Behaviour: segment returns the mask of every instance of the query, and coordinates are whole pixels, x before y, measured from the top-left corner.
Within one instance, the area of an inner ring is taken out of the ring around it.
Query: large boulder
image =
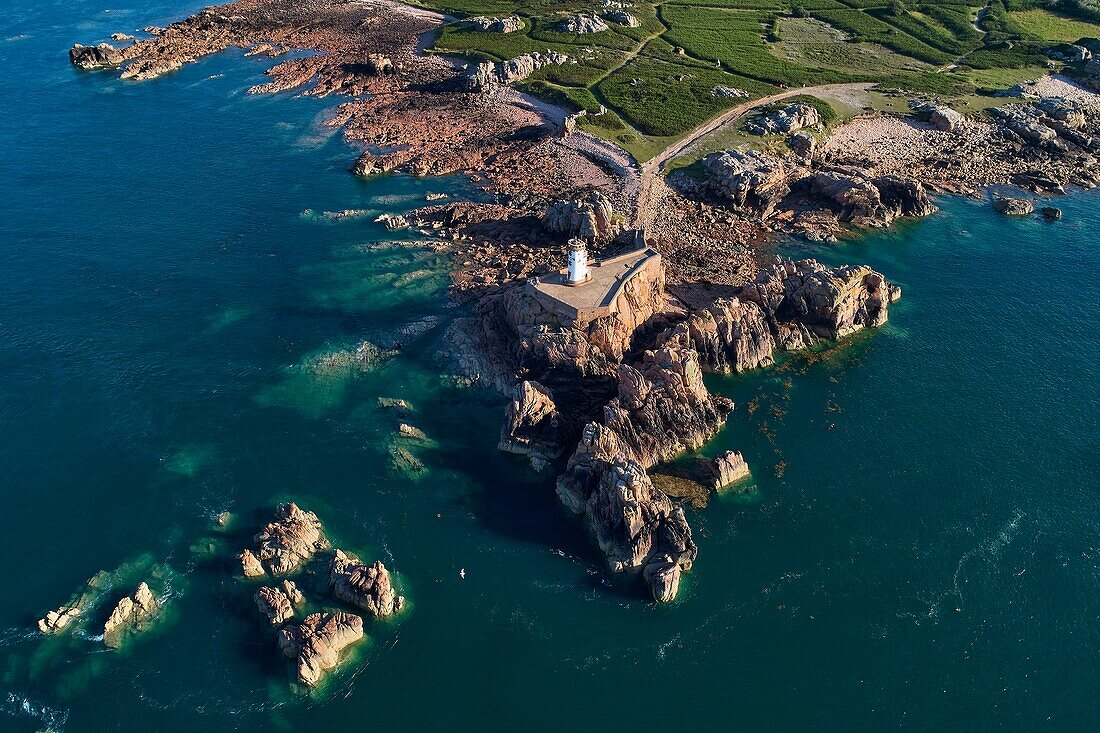
[[[280,630],[277,639],[278,646],[285,656],[296,661],[298,682],[309,687],[317,687],[325,672],[338,666],[341,651],[364,637],[362,617],[343,612],[324,612],[309,615],[299,625],[289,625]]]
[[[936,208],[920,182],[895,176],[884,176],[872,179],[864,178],[858,171],[838,170],[820,171],[809,180],[809,194],[816,203],[823,204],[836,211],[838,218],[842,221],[865,227],[886,227],[900,216],[925,216],[934,212]]]
[[[710,465],[710,470],[713,478],[711,484],[714,489],[719,491],[750,476],[750,471],[746,462],[740,452],[727,451],[714,458]]]
[[[331,565],[328,585],[334,597],[368,612],[374,618],[384,618],[398,613],[404,608],[405,598],[397,594],[393,587],[389,573],[381,561],[365,564],[355,557],[336,549]]]
[[[397,69],[391,58],[377,53],[373,53],[366,57],[365,64],[367,71],[373,76],[379,77],[396,75]]]
[[[624,10],[614,9],[603,12],[602,17],[610,22],[620,26],[634,28],[640,25],[639,19]]]
[[[257,608],[267,619],[272,626],[279,626],[294,617],[295,607],[304,604],[304,596],[294,583],[289,580],[283,580],[279,587],[261,587],[256,593],[254,598]]]
[[[702,366],[709,371],[725,374],[738,373],[772,365],[777,346],[764,312],[758,304],[737,298],[719,299],[709,306],[691,315],[686,321],[671,328],[659,337],[659,343],[664,346],[675,346],[694,349]]]
[[[796,158],[805,161],[812,160],[817,152],[818,146],[818,139],[813,133],[803,130],[791,135],[786,141],[788,148]]]
[[[1014,106],[1005,108],[993,107],[987,111],[998,122],[1025,142],[1029,144],[1041,147],[1049,146],[1054,143],[1058,136],[1055,130],[1041,122],[1041,115],[1036,112],[1035,108],[1028,106]]]
[[[589,14],[578,13],[567,17],[557,23],[557,30],[565,33],[576,34],[587,34],[596,33],[609,30],[609,26],[602,19],[597,16]]]
[[[1037,102],[1035,106],[1052,119],[1062,122],[1071,129],[1077,129],[1085,126],[1090,116],[1090,110],[1080,103],[1060,97],[1048,97]]]
[[[1034,210],[1034,206],[1031,200],[998,196],[994,196],[993,201],[993,208],[997,211],[1007,216],[1028,216],[1032,214]]]
[[[583,197],[568,201],[561,201],[550,204],[544,212],[541,218],[542,225],[546,230],[563,238],[578,238],[592,240],[604,240],[612,238],[619,231],[619,226],[614,217],[614,211],[611,203],[605,195],[596,190]]]
[[[744,129],[751,133],[761,135],[772,133],[789,134],[806,128],[818,126],[822,123],[820,112],[812,106],[804,103],[795,103],[774,111],[767,113],[745,123]]]
[[[718,196],[729,202],[734,208],[766,218],[771,215],[777,205],[790,191],[788,171],[782,161],[764,153],[746,149],[720,151],[706,156],[703,161],[709,188]]]
[[[637,365],[621,364],[618,371],[619,383],[618,396],[605,406],[601,420],[602,424],[616,434],[624,453],[648,468],[671,459],[685,451],[699,448],[721,429],[734,404],[725,397],[711,395],[704,384],[698,354],[692,349],[664,347],[646,353]]]
[[[957,130],[965,124],[966,117],[948,106],[932,102],[915,102],[910,102],[910,108],[916,117],[927,122],[933,127],[942,131],[952,132]]]
[[[320,521],[316,514],[303,510],[293,502],[277,506],[275,521],[269,523],[255,536],[256,548],[244,550],[241,555],[242,571],[245,577],[258,577],[266,572],[275,575],[286,575],[296,571],[318,551],[328,549],[329,544]]]
[[[570,461],[570,470],[559,480],[558,491],[568,507],[583,515],[613,572],[642,572],[655,600],[666,602],[674,599],[679,583],[679,574],[682,569],[689,569],[697,556],[697,549],[682,509],[654,486],[642,465],[618,452],[617,438],[610,429],[592,422],[585,430],[577,451]]]

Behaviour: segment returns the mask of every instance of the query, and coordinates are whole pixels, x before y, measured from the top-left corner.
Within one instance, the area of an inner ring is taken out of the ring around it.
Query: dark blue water
[[[1100,446],[1097,364],[1100,301],[1097,194],[1068,196],[1061,222],[1003,220],[982,203],[949,199],[934,218],[827,250],[799,250],[830,261],[870,262],[906,288],[886,328],[751,377],[711,382],[740,403],[728,427],[706,450],[742,449],[754,471],[755,489],[690,513],[702,554],[676,605],[659,608],[606,578],[600,557],[553,496],[551,481],[495,450],[502,402],[455,388],[432,356],[432,336],[370,371],[315,368],[317,356],[340,352],[427,314],[445,319],[446,260],[416,242],[379,246],[393,239],[372,218],[420,205],[429,191],[466,192],[462,181],[389,177],[364,184],[344,170],[355,155],[323,121],[331,101],[244,95],[261,77],[265,62],[228,53],[143,85],[70,69],[67,47],[172,19],[192,8],[153,3],[111,10],[97,0],[36,3],[13,0],[0,17],[0,190],[7,208],[0,222],[0,459],[0,552],[8,559],[0,617],[0,730],[268,730],[356,730],[368,724],[414,730],[602,730],[632,727],[768,729],[1092,729],[1100,720],[1091,695],[1100,602],[1100,490],[1092,464]],[[404,580],[413,610],[401,624],[378,626],[326,689],[309,698],[291,692],[288,668],[221,559],[239,548],[239,538],[220,539],[212,560],[203,545],[212,516],[229,509],[246,529],[276,502],[289,497],[318,512],[339,544],[384,561]],[[170,593],[163,623],[119,652],[86,635],[42,640],[32,624],[101,569],[132,582],[154,574]],[[377,409],[377,397],[405,397],[432,443],[418,453],[428,471],[415,481],[389,468],[395,417]],[[366,215],[332,224],[320,212],[362,208]]]

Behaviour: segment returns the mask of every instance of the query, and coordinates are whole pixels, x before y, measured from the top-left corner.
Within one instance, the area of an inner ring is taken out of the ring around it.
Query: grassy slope
[[[982,0],[668,0],[634,3],[629,10],[642,25],[577,36],[556,31],[555,21],[573,11],[591,12],[596,4],[545,0],[418,0],[422,4],[459,16],[516,14],[524,19],[524,30],[510,34],[469,32],[449,25],[434,45],[437,51],[497,60],[551,48],[567,54],[578,63],[542,69],[519,86],[527,91],[573,109],[608,110],[606,114],[581,119],[583,128],[620,145],[642,161],[714,116],[742,101],[714,94],[716,87],[737,88],[758,99],[782,88],[856,81],[876,81],[888,86],[953,96],[974,93],[975,86],[1032,73],[1047,59],[1041,53],[1053,41],[1075,40],[1085,35],[1100,36],[1100,25],[1070,19],[1038,8],[1021,9],[1021,0],[993,0],[978,30],[974,22]]]

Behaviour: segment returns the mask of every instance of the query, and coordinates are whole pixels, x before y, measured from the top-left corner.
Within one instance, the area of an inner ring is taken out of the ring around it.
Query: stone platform
[[[531,279],[528,286],[542,304],[563,318],[582,321],[588,321],[615,313],[618,296],[629,281],[639,275],[662,267],[660,254],[649,246],[644,248],[590,264],[590,279],[581,284],[571,286],[567,281],[567,269],[554,274]]]

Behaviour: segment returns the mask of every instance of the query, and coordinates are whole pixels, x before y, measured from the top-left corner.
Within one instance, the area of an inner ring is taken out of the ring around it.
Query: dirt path
[[[743,103],[704,123],[690,132],[686,136],[640,166],[640,178],[635,216],[637,227],[644,227],[652,221],[653,187],[658,184],[663,166],[668,162],[685,151],[704,136],[760,107],[788,98],[803,95],[813,95],[844,91],[863,91],[870,88],[874,84],[862,82],[858,83],[832,84],[790,89],[780,93]]]

